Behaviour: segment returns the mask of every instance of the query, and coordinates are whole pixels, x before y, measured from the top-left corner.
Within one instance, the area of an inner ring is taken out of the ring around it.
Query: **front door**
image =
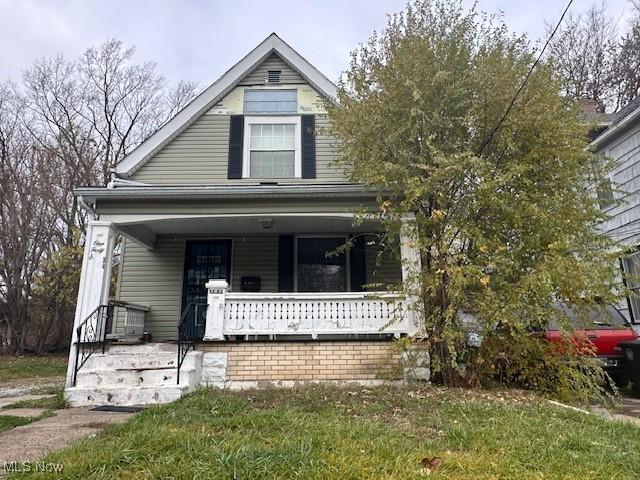
[[[230,283],[231,257],[231,240],[215,240],[213,241],[188,241],[186,245],[184,268],[182,303],[182,314],[187,322],[191,324],[190,330],[198,340],[204,336],[207,301],[207,290],[204,285],[211,279],[225,279]]]

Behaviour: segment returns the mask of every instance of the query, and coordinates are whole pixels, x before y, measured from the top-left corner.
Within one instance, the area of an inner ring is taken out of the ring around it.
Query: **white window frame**
[[[277,116],[273,115],[265,116],[251,116],[245,115],[243,147],[243,161],[242,178],[284,178],[282,177],[250,177],[250,141],[251,125],[264,124],[291,124],[295,125],[295,130],[294,134],[295,138],[294,169],[294,178],[302,178],[301,149],[301,118],[299,115],[293,116]]]

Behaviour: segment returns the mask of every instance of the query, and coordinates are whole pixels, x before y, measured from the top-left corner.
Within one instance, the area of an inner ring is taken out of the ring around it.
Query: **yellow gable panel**
[[[276,86],[272,85],[260,87],[252,86],[239,86],[234,89],[206,113],[208,115],[226,115],[243,114],[244,104],[244,94],[245,90],[254,90],[258,88],[269,89],[276,89],[297,90],[297,98],[298,108],[297,113],[302,114],[321,114],[326,113],[324,107],[324,98],[314,89],[308,85],[285,85],[281,84]]]

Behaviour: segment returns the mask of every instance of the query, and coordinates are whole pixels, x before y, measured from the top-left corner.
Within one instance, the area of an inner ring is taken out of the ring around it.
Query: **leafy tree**
[[[405,287],[420,292],[418,304],[423,313],[424,344],[429,349],[433,376],[447,384],[472,384],[482,380],[473,371],[497,363],[501,347],[475,349],[468,346],[467,330],[460,314],[471,313],[483,338],[504,337],[509,347],[530,342],[530,331],[546,326],[551,317],[567,323],[556,302],[563,301],[583,313],[594,303],[616,299],[614,254],[608,241],[595,232],[601,215],[586,187],[592,159],[585,149],[587,128],[578,121],[578,107],[560,94],[560,83],[549,64],[542,62],[533,72],[506,119],[492,137],[493,130],[534,62],[534,50],[525,37],[514,36],[500,19],[462,8],[461,1],[414,0],[399,14],[391,16],[385,29],[353,52],[349,66],[338,89],[338,104],[328,106],[333,132],[342,144],[339,164],[351,167],[351,180],[364,183],[379,193],[377,214],[391,238],[398,235],[404,215],[415,214],[415,235],[412,239],[422,258],[421,270],[410,264],[411,276]]]

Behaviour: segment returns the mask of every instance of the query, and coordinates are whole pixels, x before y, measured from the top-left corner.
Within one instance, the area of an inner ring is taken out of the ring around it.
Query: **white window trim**
[[[292,124],[296,126],[294,135],[295,135],[294,173],[294,178],[302,178],[301,149],[301,119],[300,115],[290,116],[276,116],[272,115],[264,116],[255,116],[245,115],[244,126],[243,153],[243,161],[242,178],[274,178],[272,177],[250,177],[250,129],[252,124]]]

